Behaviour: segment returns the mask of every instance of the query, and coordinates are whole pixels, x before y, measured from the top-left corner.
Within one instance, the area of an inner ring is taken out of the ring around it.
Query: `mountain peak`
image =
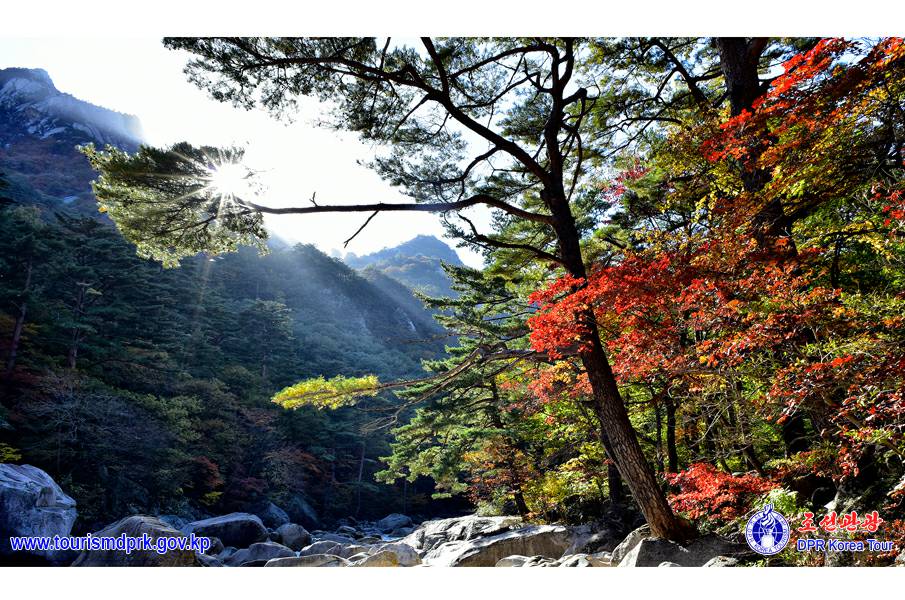
[[[22,68],[14,67],[0,70],[0,144],[6,144],[23,137],[35,137],[39,139],[72,137],[75,143],[93,142],[131,148],[137,146],[144,137],[140,122],[137,117],[101,107],[62,92],[56,88],[48,72],[40,68]]]
[[[10,185],[8,196],[18,202],[43,205],[58,211],[61,207],[85,214],[98,215],[91,191],[91,181],[97,177],[87,160],[78,150],[76,146],[92,143],[102,146],[111,145],[130,151],[136,150],[143,138],[140,121],[135,117],[95,105],[58,90],[48,72],[39,68],[0,68],[0,172],[4,173]]]
[[[360,257],[350,253],[343,260],[351,267],[361,269],[371,267],[411,288],[433,296],[454,296],[448,277],[440,263],[446,263],[458,266],[463,265],[457,253],[448,245],[441,240],[431,235],[420,235],[394,247],[386,248],[374,253]]]
[[[31,81],[45,86],[55,92],[57,91],[49,74],[46,70],[39,68],[24,68],[14,67],[12,68],[0,69],[0,87],[3,87],[9,80],[20,80]]]
[[[463,264],[458,255],[450,246],[435,236],[421,234],[396,246],[387,248],[364,256],[357,256],[350,253],[346,258],[346,262],[353,266],[358,267],[389,260],[396,256],[413,257],[419,256],[438,260],[458,266]]]

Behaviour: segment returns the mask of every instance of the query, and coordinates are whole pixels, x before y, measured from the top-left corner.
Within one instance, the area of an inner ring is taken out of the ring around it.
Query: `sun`
[[[231,197],[241,197],[247,195],[250,191],[250,182],[249,180],[251,173],[248,168],[238,163],[226,162],[217,166],[212,172],[210,178],[210,188],[219,195]]]

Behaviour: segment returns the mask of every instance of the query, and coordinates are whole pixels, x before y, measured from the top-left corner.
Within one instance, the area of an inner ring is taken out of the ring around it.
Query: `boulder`
[[[351,545],[342,544],[338,544],[328,553],[348,559],[353,556],[360,553],[368,553],[370,547],[353,544]]]
[[[288,515],[291,522],[300,524],[310,531],[321,527],[320,521],[316,512],[306,499],[300,495],[293,495],[284,506],[285,510]]]
[[[69,535],[77,515],[76,502],[66,494],[46,472],[31,465],[0,464],[0,556],[22,559],[22,552],[13,552],[10,545],[10,536],[33,536],[48,537]],[[68,561],[72,559],[72,555],[65,552],[35,551],[31,554],[53,562]]]
[[[123,549],[91,550],[82,552],[71,566],[198,566],[202,564],[193,548],[186,547],[184,550],[178,548],[161,552],[154,550],[137,550],[126,553]],[[187,540],[186,536],[153,516],[133,515],[120,520],[93,534],[94,538],[103,537],[118,538],[123,535],[131,537],[141,537],[146,533],[155,542],[161,538],[182,538]]]
[[[372,555],[368,555],[365,559],[354,565],[358,567],[398,567],[402,566],[399,562],[397,554],[388,550],[382,550]]]
[[[368,535],[358,539],[357,543],[364,545],[379,544],[385,540],[381,537]]]
[[[513,555],[499,560],[494,566],[498,567],[552,567],[559,566],[559,562],[550,558],[542,556],[529,556]]]
[[[211,546],[206,553],[212,556],[216,556],[225,550],[225,548],[220,539],[215,537],[210,537]]]
[[[668,561],[664,561],[657,566],[660,567],[681,567],[682,565],[672,562]]]
[[[396,538],[401,538],[406,536],[410,534],[414,531],[415,527],[402,527],[393,530],[387,534],[391,537]]]
[[[174,529],[178,530],[182,530],[190,521],[181,517],[177,515],[169,514],[158,516],[158,519],[167,525]]]
[[[709,534],[696,539],[684,546],[667,540],[649,537],[641,539],[618,563],[619,567],[644,566],[657,566],[664,562],[672,562],[684,567],[702,566],[715,557],[745,552],[745,548],[738,544],[715,535]]]
[[[239,550],[234,547],[230,546],[225,548],[220,552],[216,556],[219,560],[224,561],[233,554]]]
[[[650,537],[650,529],[648,525],[643,525],[627,535],[623,541],[618,544],[612,552],[612,563],[618,565],[627,554],[643,539]]]
[[[739,564],[739,559],[725,556],[716,556],[703,565],[705,567],[737,567]]]
[[[246,548],[255,543],[264,541],[268,539],[268,531],[258,516],[247,513],[232,513],[230,514],[197,521],[187,524],[182,531],[187,534],[193,533],[198,536],[215,537],[219,538],[224,545],[242,548]]]
[[[262,565],[271,559],[291,557],[295,557],[295,552],[286,546],[272,542],[262,542],[253,544],[247,549],[238,550],[223,562],[228,566],[241,566],[261,562]]]
[[[291,520],[289,516],[285,511],[274,504],[273,502],[268,501],[255,506],[249,512],[259,517],[265,526],[272,529],[276,529],[282,525],[290,522]]]
[[[532,558],[526,556],[516,555],[501,558],[495,565],[495,567],[522,567]]]
[[[362,552],[349,557],[348,560],[352,563],[356,564],[366,559],[371,555],[366,552]]]
[[[344,567],[351,566],[351,563],[347,560],[338,556],[322,554],[311,555],[294,557],[280,558],[270,560],[263,566],[270,567]]]
[[[587,555],[587,559],[591,567],[610,567],[614,565],[612,558],[612,553],[604,551],[601,552]]]
[[[405,515],[397,513],[393,513],[379,520],[376,525],[379,530],[387,533],[400,528],[413,526],[413,522],[411,518]]]
[[[305,528],[300,525],[292,523],[287,523],[278,527],[276,531],[279,537],[279,541],[284,545],[296,551],[300,550],[311,543],[311,535]]]
[[[320,554],[327,554],[348,558],[356,554],[363,552],[367,553],[369,547],[353,544],[348,544],[335,542],[331,540],[320,540],[304,548],[299,552],[299,556],[304,556]]]
[[[543,556],[529,556],[515,555],[502,558],[496,563],[495,567],[589,567],[598,566],[591,561],[588,555],[582,554],[565,555],[561,559],[556,560]]]
[[[351,544],[356,541],[353,537],[333,533],[317,532],[312,536],[318,541],[331,541],[335,543],[347,544]]]
[[[340,545],[336,542],[331,540],[319,540],[301,549],[298,554],[300,556],[316,555],[321,554],[326,554],[331,550]]]
[[[589,567],[593,566],[588,559],[586,554],[575,554],[562,557],[559,562],[558,567]]]
[[[401,541],[421,552],[427,552],[444,543],[454,541],[465,541],[505,532],[523,525],[522,519],[518,517],[482,517],[472,515],[468,516],[432,521],[423,523]]]
[[[202,567],[224,567],[224,564],[218,557],[205,554],[197,554],[196,557]]]
[[[336,529],[336,533],[342,535],[348,536],[353,538],[357,538],[362,536],[361,532],[355,528],[351,526],[347,525],[342,525]]]
[[[611,552],[621,543],[625,536],[620,534],[617,530],[609,528],[604,528],[595,531],[586,537],[579,540],[574,549],[576,554],[591,554],[603,551]]]
[[[539,556],[554,559],[561,557],[574,541],[572,532],[568,528],[560,526],[544,525],[542,526],[531,526],[490,536],[471,540],[447,542],[435,547],[424,556],[423,563],[435,566],[493,566],[503,558],[514,555]]]
[[[382,552],[391,552],[396,556],[396,560],[399,566],[408,567],[421,564],[421,559],[417,551],[413,548],[402,542],[393,542],[373,547],[369,551],[370,554],[376,554]]]

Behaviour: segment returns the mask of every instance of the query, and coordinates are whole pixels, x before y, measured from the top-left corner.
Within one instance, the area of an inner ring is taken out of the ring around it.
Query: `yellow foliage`
[[[313,406],[320,409],[325,408],[334,409],[355,404],[359,398],[371,396],[375,396],[380,390],[380,382],[376,376],[369,375],[361,378],[337,376],[328,380],[321,376],[316,378],[304,380],[292,386],[285,388],[274,396],[272,401],[285,408],[294,409],[304,406]]]
[[[14,448],[4,443],[0,442],[0,463],[13,463],[22,459],[22,455]]]

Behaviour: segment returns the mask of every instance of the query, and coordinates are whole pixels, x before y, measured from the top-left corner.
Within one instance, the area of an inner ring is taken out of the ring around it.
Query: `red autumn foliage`
[[[717,522],[728,522],[745,514],[750,508],[753,501],[758,497],[779,486],[775,483],[752,474],[733,476],[704,463],[694,463],[686,470],[678,473],[665,475],[670,485],[678,487],[678,491],[668,498],[674,510],[685,513],[693,519],[707,519]]]
[[[778,199],[790,222],[807,217],[824,204],[842,198],[859,197],[860,228],[845,235],[879,233],[899,242],[905,226],[905,200],[901,180],[871,166],[876,159],[875,125],[890,120],[888,99],[905,95],[905,42],[900,38],[888,38],[868,48],[855,41],[828,39],[784,63],[785,72],[749,110],[727,121],[699,147],[711,162],[726,161],[768,174],[763,189],[718,197],[698,231],[652,236],[611,263],[592,267],[586,280],[564,276],[530,297],[538,309],[529,321],[532,348],[560,358],[575,349],[588,331],[581,316],[592,310],[619,381],[694,390],[696,380],[711,386],[722,377],[724,389],[736,385],[735,370],[757,371],[756,378],[767,383],[754,394],[755,405],[766,420],[781,423],[791,414],[810,414],[817,434],[839,451],[834,478],[857,475],[858,456],[866,445],[879,444],[899,453],[905,430],[905,349],[902,318],[893,302],[882,312],[845,306],[845,290],[829,287],[828,253],[816,235],[809,244],[795,244],[792,237],[780,236],[763,245],[751,227],[766,206]],[[563,382],[551,369],[532,386],[539,398],[562,389]],[[640,165],[610,188],[623,193],[626,183],[646,174]],[[815,345],[826,339],[838,342],[827,351]],[[900,168],[903,157],[889,159],[892,169]]]

